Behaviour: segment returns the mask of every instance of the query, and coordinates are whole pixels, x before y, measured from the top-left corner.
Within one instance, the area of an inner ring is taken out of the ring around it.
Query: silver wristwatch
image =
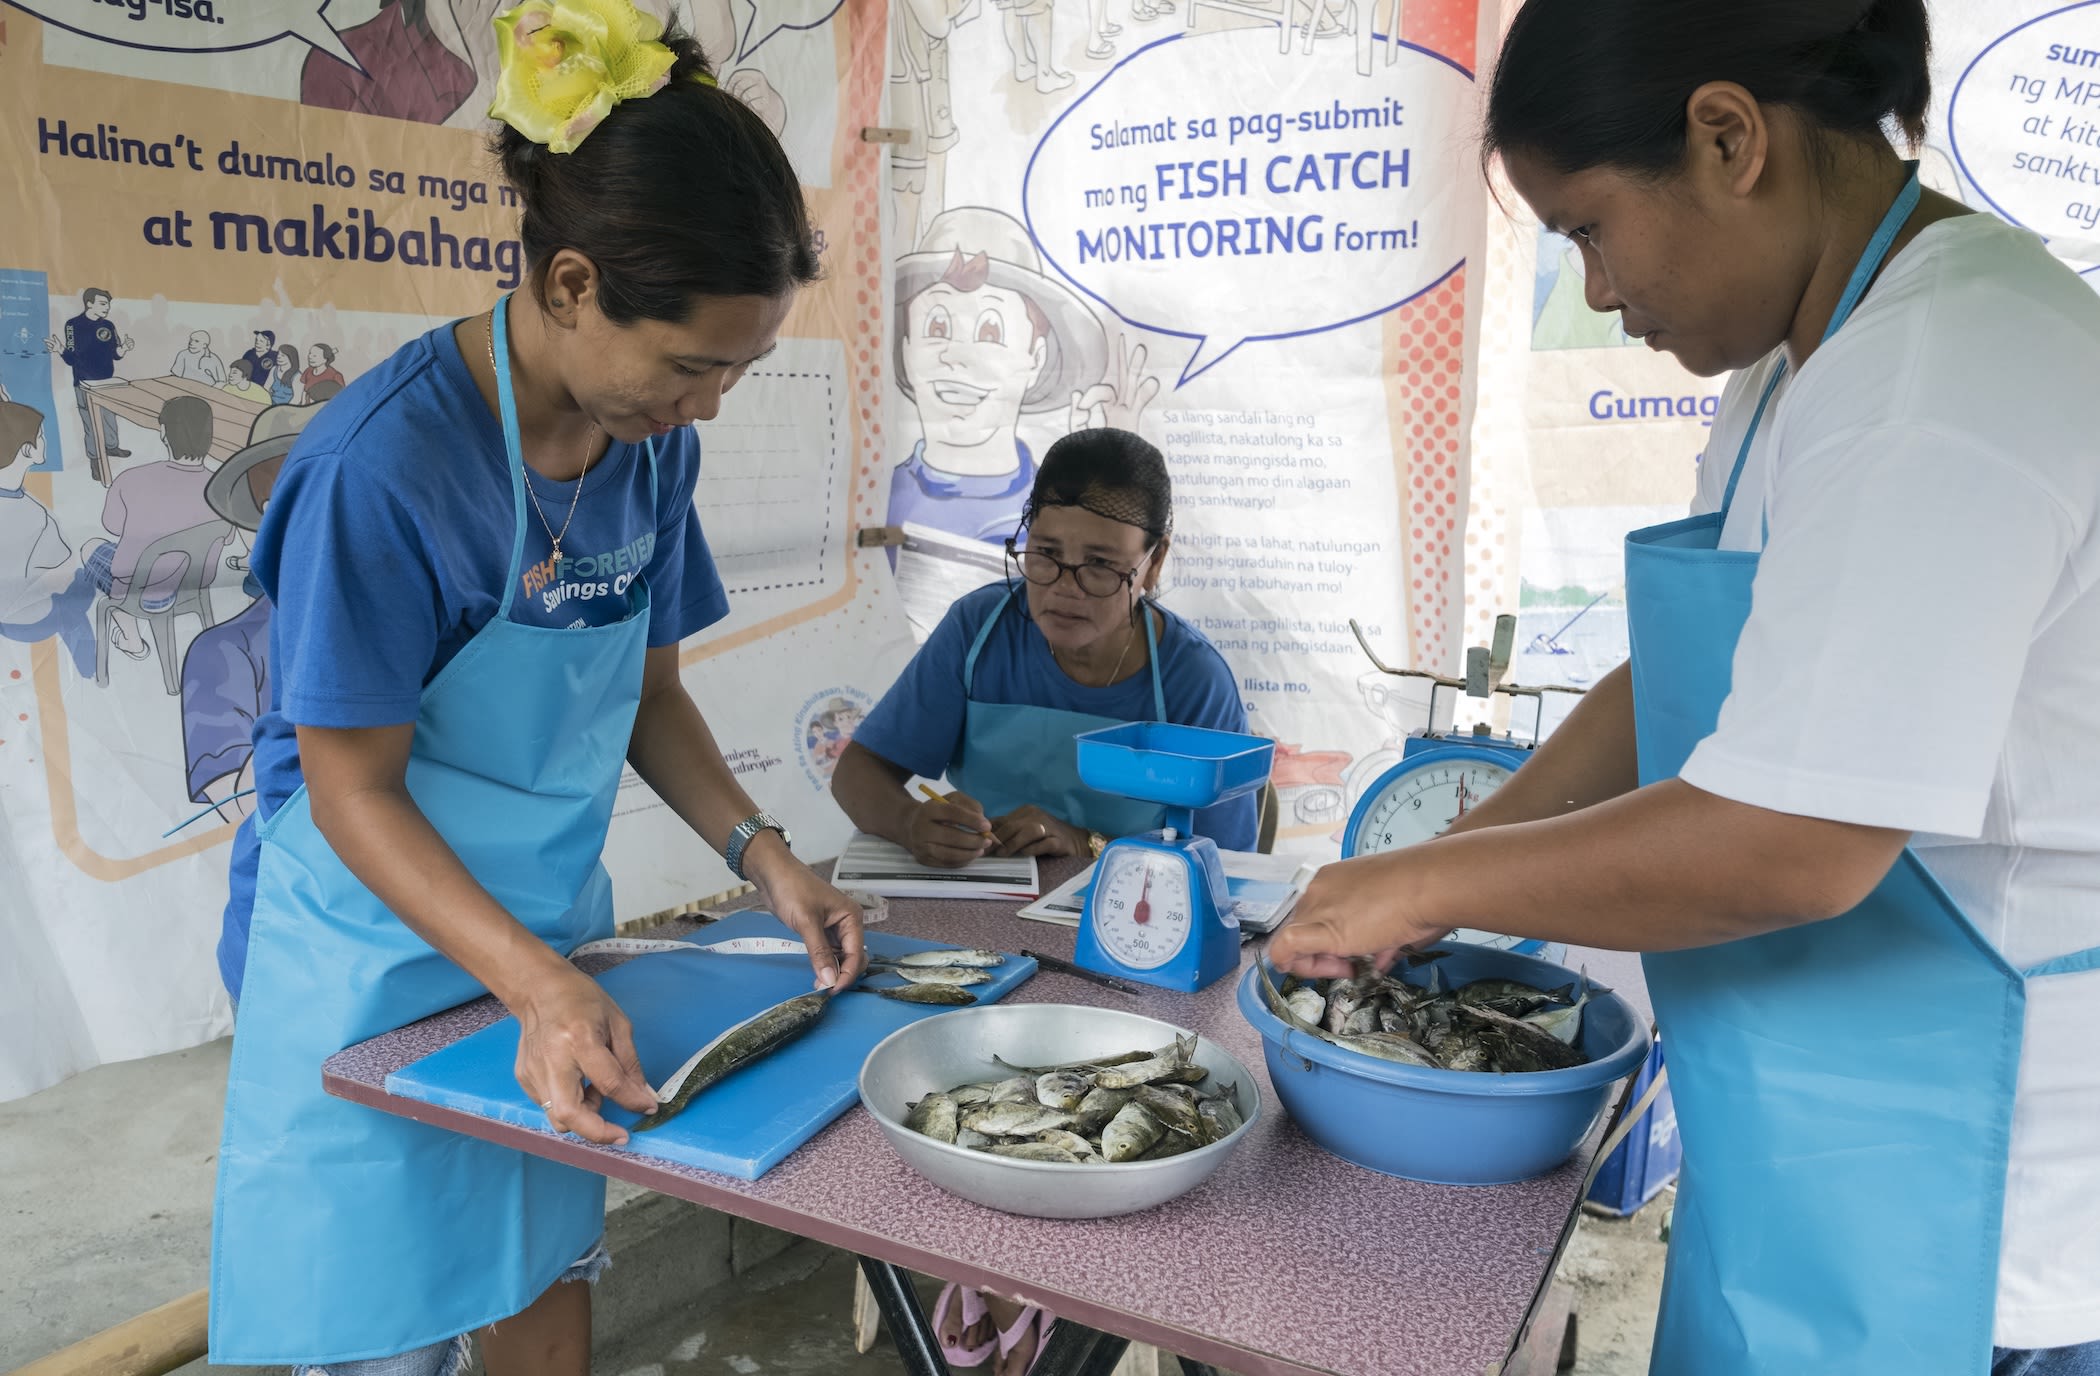
[[[792,839],[786,827],[768,813],[761,810],[740,822],[729,838],[724,851],[724,858],[729,868],[739,881],[750,882],[743,868],[744,853],[750,842],[762,831],[769,829],[778,832],[784,844],[792,846]]]

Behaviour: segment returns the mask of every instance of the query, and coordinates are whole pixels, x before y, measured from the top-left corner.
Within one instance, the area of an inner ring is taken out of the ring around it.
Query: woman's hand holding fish
[[[810,955],[817,988],[837,992],[851,987],[867,969],[863,932],[863,911],[859,904],[814,873],[780,844],[776,833],[761,833],[747,853],[746,867],[765,896],[768,908],[802,939]]]
[[[543,1110],[555,1131],[572,1132],[598,1145],[624,1145],[628,1132],[606,1121],[599,1112],[606,1098],[640,1114],[654,1111],[658,1102],[641,1069],[628,1018],[595,981],[558,958],[511,1006],[522,1028],[514,1071],[519,1084]]]
[[[1351,957],[1369,957],[1380,970],[1388,969],[1405,949],[1427,947],[1446,936],[1451,924],[1425,919],[1409,894],[1401,855],[1363,857],[1322,867],[1295,906],[1290,918],[1271,939],[1266,952],[1275,969],[1308,978],[1347,977],[1353,973]]]

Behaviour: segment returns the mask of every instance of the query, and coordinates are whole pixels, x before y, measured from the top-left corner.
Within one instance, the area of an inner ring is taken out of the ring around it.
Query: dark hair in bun
[[[819,278],[820,264],[799,179],[774,134],[744,102],[699,77],[714,75],[698,43],[673,23],[659,39],[677,57],[664,87],[649,96],[620,102],[572,153],[556,154],[505,125],[490,143],[522,205],[520,230],[531,291],[544,301],[546,267],[556,251],[569,247],[591,259],[601,275],[599,306],[615,324],[641,319],[683,321],[701,297],[779,296]]]

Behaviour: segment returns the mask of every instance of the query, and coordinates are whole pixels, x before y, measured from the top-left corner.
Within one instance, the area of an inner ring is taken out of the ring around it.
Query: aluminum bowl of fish
[[[1261,1111],[1254,1078],[1246,1066],[1222,1048],[1166,1023],[1128,1012],[1076,1005],[1028,1004],[961,1009],[911,1024],[877,1044],[863,1065],[859,1085],[862,1100],[900,1156],[917,1171],[951,1193],[1004,1212],[1047,1218],[1098,1218],[1138,1212],[1180,1196],[1205,1181],[1244,1140]]]
[[[1533,956],[1448,942],[1417,965],[1382,974],[1363,966],[1353,978],[1307,982],[1272,975],[1264,961],[1247,970],[1237,994],[1240,1011],[1262,1037],[1271,1080],[1287,1113],[1314,1142],[1345,1160],[1389,1175],[1440,1184],[1493,1186],[1536,1177],[1561,1164],[1606,1110],[1615,1084],[1638,1069],[1649,1051],[1650,1033],[1627,1001],[1576,972]]]

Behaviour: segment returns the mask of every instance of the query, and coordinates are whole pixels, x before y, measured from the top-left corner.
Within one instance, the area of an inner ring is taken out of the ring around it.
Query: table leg
[[[941,1351],[938,1337],[920,1305],[907,1273],[893,1264],[862,1256],[857,1260],[882,1313],[888,1331],[910,1376],[952,1376]]]
[[[1069,1321],[1061,1320],[1054,1324],[1031,1372],[1031,1376],[1110,1376],[1129,1345],[1129,1340],[1097,1331]]]

